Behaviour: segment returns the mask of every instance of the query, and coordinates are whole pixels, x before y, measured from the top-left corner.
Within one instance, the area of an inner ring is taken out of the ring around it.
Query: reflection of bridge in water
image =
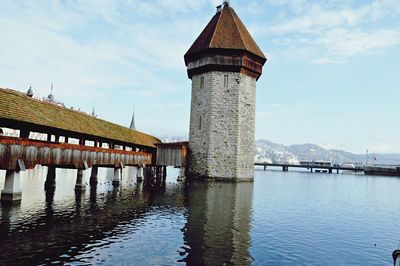
[[[2,241],[0,248],[0,264],[5,263],[17,264],[29,261],[33,264],[39,264],[51,261],[70,262],[86,257],[81,254],[93,254],[92,264],[106,246],[123,239],[129,239],[130,246],[124,248],[124,258],[118,258],[119,263],[135,264],[138,258],[151,260],[152,252],[165,238],[151,238],[144,241],[149,253],[139,254],[143,247],[137,246],[141,239],[146,237],[146,232],[142,229],[149,223],[159,227],[158,219],[149,221],[157,213],[156,217],[168,216],[171,220],[171,213],[179,214],[182,221],[172,234],[174,239],[181,239],[180,245],[170,249],[171,256],[176,258],[175,263],[179,260],[194,265],[233,263],[238,264],[251,264],[251,257],[249,252],[250,240],[250,227],[253,183],[198,183],[178,184],[166,183],[162,186],[152,186],[142,182],[135,182],[125,171],[120,187],[112,186],[108,179],[105,185],[90,188],[89,194],[71,193],[73,172],[69,170],[59,170],[60,186],[58,190],[44,190],[33,177],[24,178],[32,183],[22,183],[26,187],[33,184],[32,190],[26,189],[25,197],[32,197],[34,201],[24,200],[22,205],[4,205],[0,208],[1,214],[0,237]],[[105,182],[102,176],[104,172],[99,172],[99,182]],[[40,180],[45,178],[43,171]],[[42,190],[41,197],[37,192]],[[68,171],[69,175],[63,175]]]
[[[48,170],[45,185],[46,189],[54,189],[56,185],[56,168],[77,169],[75,191],[84,191],[86,186],[82,182],[86,169],[91,168],[91,175],[90,184],[94,187],[97,183],[98,167],[106,167],[114,169],[113,174],[113,185],[119,185],[122,169],[127,166],[134,166],[138,168],[137,178],[142,180],[145,173],[155,178],[157,182],[162,182],[165,178],[167,164],[184,168],[186,161],[185,143],[165,146],[156,138],[147,134],[111,123],[81,112],[69,109],[47,101],[36,100],[22,93],[7,89],[0,89],[0,128],[9,128],[19,131],[19,137],[10,137],[0,136],[0,169],[6,170],[5,184],[1,194],[1,201],[21,201],[20,172],[33,168],[37,165],[47,166]],[[39,134],[45,136],[46,140],[34,140],[29,137]],[[161,161],[155,161],[158,153]],[[146,165],[151,168],[143,169]],[[184,175],[183,170],[180,175]]]
[[[67,253],[70,248],[74,247],[69,254],[69,258],[63,258],[67,261],[78,254],[96,246],[96,241],[114,236],[118,233],[114,229],[122,223],[131,223],[132,228],[139,231],[139,226],[135,226],[145,217],[157,194],[163,194],[163,187],[158,187],[158,190],[147,188],[143,182],[137,183],[129,182],[129,184],[121,187],[102,185],[99,189],[94,186],[91,187],[88,197],[79,192],[67,197],[63,196],[63,201],[55,201],[55,190],[45,190],[45,206],[40,201],[42,208],[32,207],[36,211],[27,210],[22,214],[19,205],[2,205],[1,210],[0,238],[3,240],[0,246],[0,263],[23,264],[28,261],[32,264],[44,263],[46,258],[52,258],[55,262],[57,257]],[[67,194],[64,190],[58,194]],[[63,176],[67,181],[69,176]],[[69,182],[62,182],[63,186]],[[15,217],[19,217],[18,224]],[[130,189],[121,189],[125,186]],[[35,198],[33,194],[28,196]]]

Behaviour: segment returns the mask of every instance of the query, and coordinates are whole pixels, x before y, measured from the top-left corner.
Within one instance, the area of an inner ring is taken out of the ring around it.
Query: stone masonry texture
[[[254,146],[255,112],[256,79],[237,72],[226,72],[213,71],[192,76],[192,92],[190,126],[189,140],[190,158],[189,176],[200,178],[201,177],[235,181],[252,181],[254,170]],[[226,74],[228,78],[227,87],[224,81]],[[203,77],[205,85],[201,85]]]

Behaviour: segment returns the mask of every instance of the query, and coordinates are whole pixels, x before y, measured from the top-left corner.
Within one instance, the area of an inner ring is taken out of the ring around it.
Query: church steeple
[[[133,130],[136,130],[135,123],[135,109],[133,109],[133,113],[131,121],[130,126],[129,128]]]
[[[55,99],[53,93],[53,81],[51,84],[51,91],[47,98],[47,100],[51,102],[55,102]]]
[[[91,115],[93,116],[97,116],[95,114],[95,102],[93,102],[93,107]]]
[[[28,91],[27,92],[27,96],[32,98],[33,96],[33,92],[32,87],[30,84]]]

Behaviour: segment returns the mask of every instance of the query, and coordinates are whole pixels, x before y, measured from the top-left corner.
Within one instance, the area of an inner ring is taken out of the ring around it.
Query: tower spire
[[[33,97],[33,94],[32,85],[30,85],[28,90],[27,93],[28,98],[29,97]]]
[[[51,84],[51,91],[47,98],[48,101],[52,102],[56,101],[55,100],[53,93],[53,81]]]
[[[93,107],[91,115],[94,116],[95,116],[95,102],[93,102]]]
[[[133,130],[136,130],[135,123],[135,108],[133,108],[133,113],[131,121],[130,126],[129,128]]]

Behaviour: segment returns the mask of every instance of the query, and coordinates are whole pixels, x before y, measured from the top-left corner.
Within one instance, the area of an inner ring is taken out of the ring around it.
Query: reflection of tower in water
[[[250,228],[253,192],[253,183],[211,183],[189,184],[186,191],[186,204],[188,207],[187,223],[184,229],[184,239],[185,245],[189,247],[186,251],[186,257],[181,260],[190,265],[222,265],[225,263],[232,263],[235,265],[251,264],[252,260],[249,252],[250,240]]]

